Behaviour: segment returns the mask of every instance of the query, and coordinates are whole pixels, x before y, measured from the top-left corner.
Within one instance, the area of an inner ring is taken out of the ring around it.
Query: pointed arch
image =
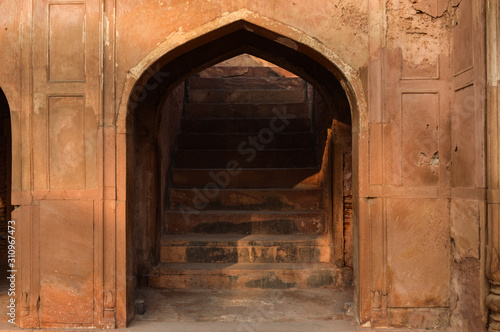
[[[190,76],[221,61],[242,53],[249,53],[263,58],[296,73],[317,87],[324,93],[342,104],[345,100],[349,120],[352,124],[353,136],[353,162],[354,236],[355,257],[354,261],[355,285],[355,301],[360,322],[364,323],[370,312],[369,261],[369,245],[363,244],[369,237],[369,226],[360,219],[357,209],[357,201],[368,182],[368,173],[365,166],[360,161],[368,160],[368,149],[367,136],[368,126],[367,105],[360,74],[339,57],[335,52],[320,41],[293,27],[244,9],[223,16],[187,32],[177,32],[168,37],[135,66],[129,70],[118,109],[116,120],[117,136],[117,159],[128,161],[120,165],[117,174],[117,199],[128,202],[130,193],[127,189],[127,179],[133,171],[130,160],[133,153],[132,130],[131,122],[139,104],[145,102],[154,107],[169,90]],[[118,230],[119,243],[126,245],[130,236],[130,220],[122,220]],[[132,299],[133,293],[123,280],[118,282],[123,286],[122,291],[127,293],[127,307]],[[130,248],[122,248],[118,251],[126,255]],[[128,280],[126,270],[120,276]],[[149,109],[146,104],[142,109]],[[127,258],[120,259],[127,263]]]
[[[129,70],[118,109],[117,120],[118,134],[127,132],[126,125],[127,117],[133,108],[134,98],[139,98],[143,87],[147,85],[148,80],[167,64],[191,51],[239,31],[246,31],[255,36],[259,36],[296,51],[316,62],[334,75],[342,87],[349,101],[351,112],[352,123],[355,131],[367,131],[367,106],[360,75],[357,71],[344,61],[332,50],[318,40],[295,28],[245,9],[243,9],[224,16],[187,32],[177,32],[168,37],[135,66]],[[242,49],[232,49],[233,53],[222,54],[199,67],[184,71],[184,78],[189,77],[191,73],[197,72],[222,60],[244,52]],[[169,74],[165,73],[156,77],[160,80]],[[263,58],[269,58],[265,54]]]

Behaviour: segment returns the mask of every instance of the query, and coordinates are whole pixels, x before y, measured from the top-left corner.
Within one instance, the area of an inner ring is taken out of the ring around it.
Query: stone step
[[[212,103],[208,104],[200,103],[196,103],[192,104],[185,104],[184,109],[184,117],[187,118],[271,118],[275,117],[278,110],[280,115],[286,107],[286,112],[299,118],[305,118],[309,117],[309,111],[307,103],[292,103],[280,104],[278,105],[274,103],[269,104],[261,103],[242,104]]]
[[[276,234],[323,234],[325,231],[325,211],[321,210],[303,211],[236,211],[195,209],[186,207],[181,207],[181,209],[176,211],[168,211],[165,216],[166,220],[165,225],[167,225],[166,234],[242,234],[247,235],[251,234],[255,235]]]
[[[193,133],[179,133],[177,137],[177,145],[179,149],[211,149],[224,150],[222,149],[234,150],[238,148],[242,142],[248,142],[256,135],[242,134]],[[262,144],[264,150],[280,148],[285,149],[299,149],[314,146],[315,142],[315,135],[311,132],[295,132],[293,133],[278,133],[274,134],[271,141],[263,140],[266,144]],[[262,140],[260,139],[258,141],[261,145]]]
[[[304,288],[329,288],[339,286],[346,286],[352,284],[352,272],[348,269],[339,269],[328,263],[205,263],[161,263],[149,273],[148,284],[151,287],[170,289],[277,289]]]
[[[221,169],[184,169],[172,168],[172,188],[216,188],[220,189],[249,188],[260,188],[264,189],[271,188],[319,188],[320,182],[320,168],[294,168],[238,169],[239,165],[231,164],[227,168]]]
[[[302,167],[313,167],[317,164],[316,159],[317,153],[315,149],[288,149],[266,150],[258,151],[255,147],[245,144],[241,150],[175,150],[175,168],[222,168],[226,166],[229,161],[236,161],[241,167],[248,168],[279,168]]]
[[[280,119],[276,118],[271,119],[267,118],[237,119],[239,118],[229,119],[189,119],[183,118],[181,121],[181,132],[186,133],[255,133],[256,135],[260,132],[265,141],[272,134],[282,132],[307,132],[311,131],[311,119],[307,118]]]
[[[194,208],[203,208],[206,210],[279,210],[283,211],[300,210],[318,210],[324,208],[323,189],[248,189],[244,190],[230,189],[220,189],[216,196],[208,189],[170,189],[169,193],[170,205],[170,209],[177,210],[181,206],[188,206]]]
[[[166,235],[162,237],[160,260],[166,263],[180,263],[184,262],[199,263],[311,263],[329,262],[330,256],[330,250],[328,238],[324,235],[237,235]]]
[[[187,94],[187,103],[230,103],[234,104],[263,103],[274,103],[278,104],[283,103],[300,103],[306,101],[306,90],[303,88],[293,88],[295,89],[277,90],[272,90],[268,89],[260,90],[189,90]]]
[[[305,81],[297,77],[290,78],[284,77],[242,77],[216,78],[193,77],[189,79],[189,91],[191,92],[195,90],[229,90],[233,91],[244,90],[281,90],[302,89],[306,89]]]
[[[213,78],[222,77],[226,78],[233,77],[297,77],[296,75],[278,66],[274,67],[246,66],[216,66],[218,65],[205,69],[196,76],[207,78]]]

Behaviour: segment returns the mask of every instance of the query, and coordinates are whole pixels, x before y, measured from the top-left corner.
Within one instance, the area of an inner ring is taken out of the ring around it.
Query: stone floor
[[[136,299],[144,299],[146,312],[135,320],[131,325],[131,329],[145,327],[148,321],[148,328],[162,330],[167,326],[173,331],[321,331],[355,331],[359,330],[351,314],[352,288],[334,289],[282,290],[202,290],[178,291],[149,289],[145,288],[137,290]]]
[[[137,315],[128,328],[116,331],[178,331],[187,332],[191,331],[222,332],[226,331],[247,332],[269,331],[278,332],[311,331],[352,332],[356,331],[365,332],[374,331],[370,329],[360,328],[352,316],[352,309],[351,304],[353,292],[353,288],[331,289],[287,290],[192,290],[188,291],[162,290],[147,288],[139,288],[136,293],[136,298],[145,300],[145,315]],[[18,329],[7,322],[6,309],[8,298],[5,285],[0,284],[0,331],[34,331],[30,329]],[[393,332],[405,330],[383,330]]]
[[[264,290],[260,289],[250,290],[199,290],[179,291],[161,290],[144,288],[137,291],[136,299],[144,299],[146,311],[144,315],[136,317],[138,321],[200,322],[234,322],[249,325],[267,322],[292,322],[302,320],[341,320],[349,322],[354,321],[347,303],[352,302],[352,288],[336,289],[328,289]]]

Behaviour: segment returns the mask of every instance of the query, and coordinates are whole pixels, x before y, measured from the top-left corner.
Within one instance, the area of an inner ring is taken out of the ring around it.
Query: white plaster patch
[[[296,50],[298,50],[298,46],[295,42],[290,39],[282,37],[278,37],[275,41],[283,45],[293,49]]]

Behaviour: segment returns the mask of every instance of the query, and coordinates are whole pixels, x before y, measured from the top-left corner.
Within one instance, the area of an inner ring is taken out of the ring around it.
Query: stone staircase
[[[258,66],[215,66],[188,80],[186,102],[176,147],[169,191],[170,210],[166,217],[166,230],[161,241],[161,262],[150,274],[149,286],[173,289],[202,288],[214,289],[227,288],[307,288],[332,287],[342,282],[339,270],[330,264],[330,244],[327,232],[324,195],[324,187],[320,180],[314,129],[307,101],[307,87],[303,80],[278,68]]]

